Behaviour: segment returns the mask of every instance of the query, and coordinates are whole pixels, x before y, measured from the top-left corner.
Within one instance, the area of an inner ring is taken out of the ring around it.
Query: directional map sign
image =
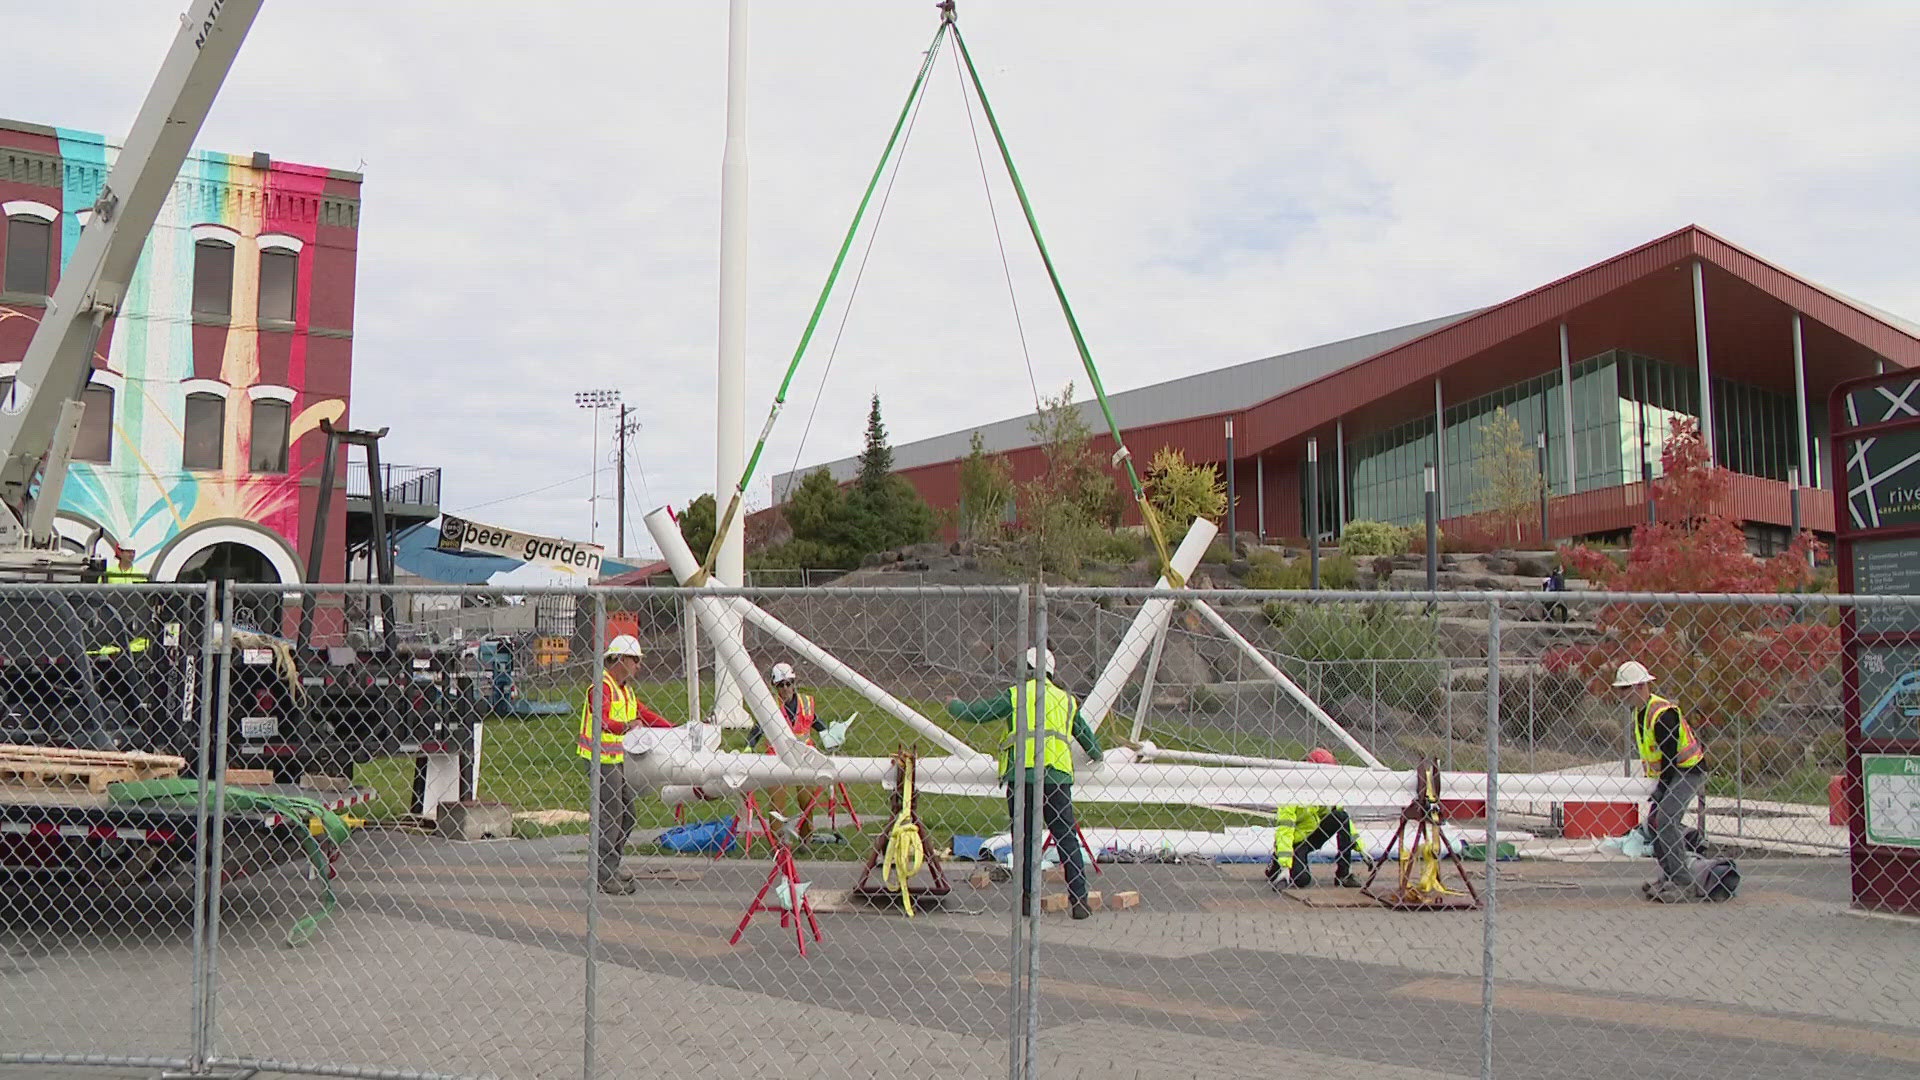
[[[1915,848],[1920,848],[1920,755],[1867,754],[1862,756],[1862,768],[1866,838],[1870,844]]]

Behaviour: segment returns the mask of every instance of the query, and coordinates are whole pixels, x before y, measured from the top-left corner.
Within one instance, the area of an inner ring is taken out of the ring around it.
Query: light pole
[[[601,410],[619,406],[621,394],[619,390],[602,389],[579,392],[574,394],[576,406],[592,412],[592,444],[590,458],[592,466],[590,504],[590,543],[597,543],[597,516],[598,504],[597,477],[600,460],[598,456],[598,415]]]

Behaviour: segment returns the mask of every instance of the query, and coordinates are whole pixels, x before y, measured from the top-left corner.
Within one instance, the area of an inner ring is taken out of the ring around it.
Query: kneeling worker
[[[1351,870],[1353,857],[1362,852],[1358,834],[1347,811],[1340,807],[1301,805],[1279,805],[1275,812],[1274,853],[1266,871],[1267,880],[1275,891],[1312,886],[1309,857],[1330,839],[1336,842],[1335,882],[1341,887],[1358,888],[1363,883]],[[1338,764],[1334,754],[1323,748],[1315,748],[1307,757],[1308,761],[1324,765]]]
[[[1076,698],[1050,681],[1056,666],[1051,650],[1044,655],[1045,675],[1039,673],[1041,659],[1032,648],[1024,656],[1030,680],[1009,689],[1004,695],[975,702],[950,701],[946,707],[950,716],[975,722],[1004,721],[1008,724],[1007,748],[1002,757],[1000,777],[1005,782],[1014,842],[1031,851],[1036,817],[1043,818],[1063,865],[1073,919],[1086,919],[1092,914],[1072,797],[1074,764],[1069,741],[1077,742],[1094,762],[1104,760],[1098,737],[1081,714]],[[1043,744],[1044,798],[1035,798],[1043,788],[1029,784],[1022,821],[1013,821],[1014,784],[1029,781],[1036,766],[1035,744]],[[1033,736],[1024,741],[1023,769],[1016,774],[1013,764],[1020,723],[1018,705],[1023,696]],[[1028,861],[1021,885],[1022,911],[1030,911],[1037,874],[1036,861]],[[1037,816],[1035,802],[1042,802]]]

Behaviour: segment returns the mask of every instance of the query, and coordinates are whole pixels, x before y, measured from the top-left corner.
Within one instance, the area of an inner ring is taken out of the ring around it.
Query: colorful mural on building
[[[96,352],[88,421],[101,406],[111,414],[110,449],[74,464],[62,498],[62,533],[76,539],[99,527],[109,543],[134,549],[138,566],[162,581],[193,571],[219,544],[252,550],[282,582],[300,579],[324,439],[320,422],[345,423],[349,404],[352,303],[359,177],[266,159],[197,152],[189,158],[146,246],[126,300]],[[51,232],[57,266],[71,251],[112,162],[114,148],[94,134],[0,122],[0,197],[9,218],[56,215]],[[46,306],[32,297],[0,291],[0,377],[10,376]],[[340,555],[330,554],[329,571],[337,575]],[[20,182],[57,179],[57,187]]]

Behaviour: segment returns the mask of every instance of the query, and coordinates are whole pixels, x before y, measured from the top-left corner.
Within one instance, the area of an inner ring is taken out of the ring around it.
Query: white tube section
[[[723,598],[696,598],[691,604],[709,639],[715,644],[716,673],[726,671],[743,694],[745,705],[777,755],[815,767],[827,757],[796,739],[783,717],[777,700],[765,682],[760,678],[738,636],[729,640],[724,633],[730,611]],[[657,508],[645,516],[644,522],[677,579],[684,582],[698,569],[698,563],[665,508]],[[707,588],[718,587],[709,577]],[[737,614],[732,621],[738,625]]]
[[[1168,598],[1152,598],[1143,604],[1083,702],[1080,711],[1093,729],[1097,731],[1129,678],[1148,651],[1155,637],[1163,634],[1175,602]],[[1218,532],[1214,523],[1197,517],[1170,560],[1174,570],[1184,578],[1192,573]],[[1155,588],[1165,589],[1170,585],[1164,575],[1157,580]]]
[[[1181,765],[1094,763],[1076,769],[1074,792],[1076,802],[1217,803],[1243,805],[1392,805],[1414,798],[1416,773],[1345,768],[1209,768]],[[630,749],[626,771],[633,783],[658,792],[667,804],[704,798],[725,798],[777,785],[891,784],[894,769],[890,758],[821,756],[817,765],[761,754],[687,752],[683,744],[642,753]],[[1496,787],[1500,798],[1532,802],[1581,801],[1641,802],[1650,796],[1654,782],[1648,778],[1553,774],[1502,774]],[[978,756],[922,759],[916,766],[916,791],[992,798],[1002,793],[995,760]],[[1488,793],[1486,773],[1442,773],[1441,798],[1482,801]]]
[[[1340,741],[1374,769],[1385,769],[1384,764],[1354,738],[1276,666],[1272,663],[1213,608],[1202,601],[1194,600],[1192,604],[1213,626],[1232,641],[1270,678],[1279,684],[1284,691],[1312,715]]]
[[[791,649],[800,654],[923,737],[933,741],[952,754],[964,757],[982,757],[986,756],[907,705],[766,611],[743,599],[735,599],[736,611]]]

